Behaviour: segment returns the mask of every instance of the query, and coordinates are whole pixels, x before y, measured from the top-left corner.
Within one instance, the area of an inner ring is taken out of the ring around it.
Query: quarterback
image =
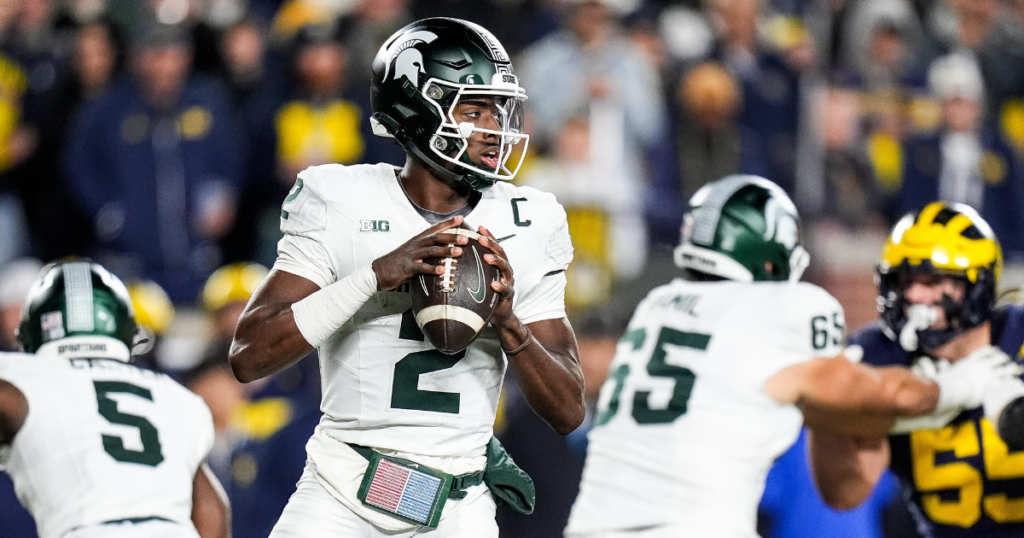
[[[318,348],[323,381],[322,420],[307,445],[308,465],[271,536],[277,537],[410,536],[424,531],[440,537],[497,536],[495,497],[528,512],[532,507],[532,484],[492,438],[492,425],[506,367],[511,370],[531,407],[559,433],[568,434],[584,420],[583,386],[575,337],[564,313],[565,270],[573,257],[565,213],[552,195],[507,183],[517,172],[527,140],[522,127],[525,93],[501,44],[485,29],[462,20],[435,18],[414,22],[387,39],[373,62],[371,89],[374,133],[395,138],[408,155],[403,169],[387,165],[322,165],[302,171],[283,205],[278,259],[239,320],[231,352],[232,369],[244,383],[277,372]],[[408,281],[417,274],[442,274],[445,269],[429,260],[460,255],[467,238],[447,231],[462,224],[480,232],[485,262],[499,268],[501,280],[490,283],[498,299],[490,323],[467,349],[454,355],[443,355],[425,339],[412,314]],[[495,485],[492,477],[524,475],[507,489]]]
[[[775,184],[756,176],[730,176],[701,188],[692,198],[675,255],[683,277],[655,289],[638,306],[610,367],[610,376],[602,388],[579,496],[570,514],[567,537],[621,537],[756,538],[756,512],[772,462],[796,441],[803,422],[801,406],[811,403],[839,412],[868,413],[877,421],[891,423],[897,415],[920,415],[938,408],[959,410],[979,402],[986,388],[1011,370],[1007,357],[976,357],[926,379],[905,368],[872,369],[855,363],[844,356],[845,322],[841,305],[823,289],[798,281],[810,258],[800,244],[799,216],[789,197]]]
[[[900,428],[887,433],[845,435],[812,426],[809,439],[811,461],[818,486],[825,501],[839,509],[858,505],[869,494],[887,466],[899,477],[919,529],[925,537],[1024,537],[1024,454],[1018,451],[1024,448],[1024,401],[1019,383],[1014,380],[993,388],[987,400],[960,413],[939,413],[922,418],[912,432]],[[1018,358],[1024,346],[1024,308],[1018,305],[996,306],[996,292],[1001,270],[1001,248],[988,224],[968,205],[934,202],[898,221],[884,247],[878,269],[880,322],[852,336],[849,344],[862,348],[864,363],[932,369],[955,367],[967,358],[982,353],[1004,353]]]
[[[17,338],[25,353],[0,353],[0,468],[11,475],[19,500],[34,517],[41,538],[133,537],[212,538],[229,536],[228,507],[219,484],[203,463],[213,444],[212,416],[203,401],[167,376],[127,364],[138,332],[127,290],[119,279],[94,262],[72,261],[48,267],[28,293]]]

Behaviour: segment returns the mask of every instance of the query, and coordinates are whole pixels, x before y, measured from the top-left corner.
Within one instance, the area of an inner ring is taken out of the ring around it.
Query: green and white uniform
[[[133,530],[136,536],[198,537],[191,520],[193,480],[213,445],[214,433],[210,411],[202,400],[167,376],[110,359],[61,358],[56,356],[7,353],[0,355],[0,378],[17,387],[26,397],[29,409],[27,419],[11,445],[0,454],[0,467],[12,477],[19,500],[35,518],[41,538],[105,535],[116,536],[130,520],[155,522],[150,533],[140,524]]]
[[[796,441],[803,419],[796,405],[780,405],[763,393],[764,382],[781,370],[816,357],[832,357],[839,353],[845,336],[843,310],[834,297],[812,284],[780,282],[692,282],[679,279],[651,291],[638,307],[621,342],[600,395],[599,412],[589,438],[588,455],[580,492],[573,508],[566,533],[568,537],[635,535],[731,538],[756,537],[756,510],[772,462]]]
[[[315,475],[340,502],[383,528],[405,529],[406,524],[363,508],[354,497],[366,462],[341,443],[352,443],[381,449],[453,474],[482,470],[506,365],[496,334],[488,327],[465,352],[451,356],[441,354],[424,340],[411,314],[408,283],[395,290],[376,292],[346,324],[319,347],[323,385],[323,418],[307,448]],[[322,288],[373,262],[431,226],[405,195],[394,167],[386,164],[347,166],[331,164],[303,170],[283,206],[281,225],[283,233],[275,268],[306,278]],[[525,323],[564,317],[564,272],[573,255],[564,211],[551,194],[500,182],[485,190],[465,221],[474,229],[482,224],[499,239],[509,258],[515,277],[514,313]],[[458,270],[474,270],[473,266],[460,266]]]

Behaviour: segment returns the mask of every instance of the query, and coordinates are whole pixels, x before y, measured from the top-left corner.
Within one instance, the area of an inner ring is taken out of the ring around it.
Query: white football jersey
[[[600,395],[595,425],[589,436],[588,452],[581,489],[570,516],[567,536],[668,526],[688,537],[743,538],[756,537],[756,512],[772,462],[796,441],[803,419],[797,406],[778,404],[763,392],[764,382],[782,369],[816,357],[831,357],[839,354],[846,335],[842,306],[824,290],[806,283],[691,282],[679,279],[653,290],[638,307],[621,342]]]
[[[489,441],[506,364],[496,334],[489,326],[465,352],[450,356],[440,353],[424,339],[412,315],[408,282],[395,290],[375,293],[342,328],[319,347],[323,388],[322,410],[325,415],[315,435],[328,435],[336,440],[400,452],[430,456],[480,457]],[[332,164],[303,170],[282,208],[281,227],[284,234],[274,268],[296,274],[324,287],[373,262],[430,227],[405,194],[396,176],[396,168],[387,164],[348,166]],[[515,274],[514,312],[524,323],[564,317],[564,271],[573,258],[565,213],[553,196],[530,188],[499,182],[481,192],[482,197],[464,221],[475,230],[481,224],[491,231],[505,250]]]
[[[106,522],[137,518],[160,518],[179,523],[195,532],[191,519],[193,481],[199,467],[212,447],[214,435],[211,413],[201,399],[165,375],[109,359],[66,359],[54,356],[0,353],[0,377],[18,388],[27,397],[29,415],[0,464],[12,478],[18,498],[35,518],[41,538],[55,538],[75,529]]]

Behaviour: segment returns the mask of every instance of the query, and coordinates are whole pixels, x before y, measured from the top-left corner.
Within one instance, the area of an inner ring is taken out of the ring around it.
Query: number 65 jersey
[[[182,524],[182,536],[195,536],[191,517],[193,484],[197,471],[213,446],[214,432],[210,411],[201,399],[165,375],[109,359],[67,359],[55,356],[0,353],[0,377],[23,392],[29,405],[27,419],[9,447],[0,448],[0,467],[11,476],[18,498],[35,519],[41,538],[57,538],[76,528],[129,519],[157,518]]]
[[[679,279],[652,291],[639,305],[618,348],[598,401],[598,412],[589,442],[583,481],[568,524],[567,537],[582,537],[616,531],[639,532],[644,536],[685,536],[689,538],[756,538],[756,512],[772,462],[796,441],[804,418],[797,406],[778,404],[763,392],[764,383],[780,370],[816,357],[831,357],[839,354],[845,337],[843,312],[837,301],[825,291],[809,283],[692,282]]]

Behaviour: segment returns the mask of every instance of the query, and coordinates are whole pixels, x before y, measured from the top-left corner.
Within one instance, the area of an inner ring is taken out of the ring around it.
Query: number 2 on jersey
[[[666,364],[667,351],[665,346],[670,345],[701,351],[706,349],[710,340],[710,335],[682,331],[663,327],[659,333],[652,353],[647,364],[647,373],[653,378],[671,378],[675,381],[671,397],[664,409],[655,409],[650,406],[651,390],[638,390],[634,393],[631,415],[638,424],[663,424],[672,422],[687,412],[687,405],[696,377],[693,371],[684,367]],[[609,382],[614,383],[614,388],[607,404],[600,410],[594,426],[600,426],[608,422],[618,411],[625,381],[629,375],[629,364],[621,364],[609,377]],[[627,332],[623,338],[624,342],[631,343],[633,353],[641,349],[646,339],[646,330],[641,328]]]
[[[164,460],[157,430],[150,421],[142,417],[125,413],[119,411],[117,401],[109,397],[110,394],[129,394],[152,401],[151,392],[147,389],[127,382],[111,381],[94,381],[99,413],[110,423],[138,428],[142,446],[142,451],[126,449],[123,440],[120,436],[102,434],[103,449],[118,462],[134,463],[150,466],[156,466]]]
[[[420,375],[450,368],[460,361],[465,355],[465,351],[452,355],[446,355],[435,349],[408,354],[395,364],[394,376],[392,386],[391,408],[438,412],[455,414],[459,414],[461,394],[455,392],[422,390],[418,388]],[[424,337],[417,324],[410,309],[403,314],[399,339],[408,340],[423,341]]]

